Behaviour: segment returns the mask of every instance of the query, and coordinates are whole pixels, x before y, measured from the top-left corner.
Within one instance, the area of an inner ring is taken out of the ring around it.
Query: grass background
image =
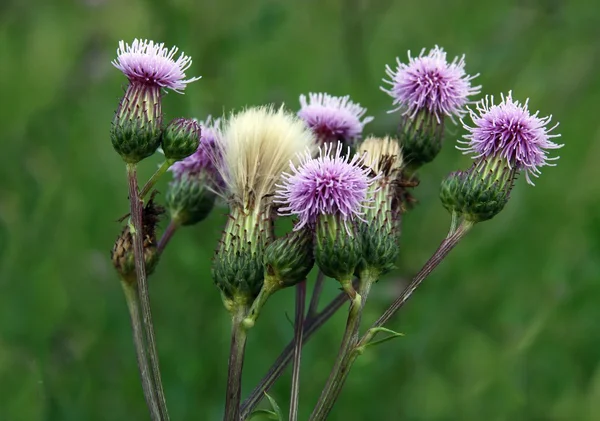
[[[148,420],[139,381],[124,298],[107,256],[120,227],[116,220],[128,210],[125,171],[108,138],[110,122],[126,80],[111,64],[119,40],[143,37],[178,45],[195,60],[188,74],[204,76],[182,95],[170,94],[164,100],[165,117],[217,115],[247,105],[282,102],[297,110],[299,94],[313,91],[350,95],[377,117],[367,130],[379,135],[393,131],[398,115],[385,114],[391,100],[378,89],[387,62],[438,43],[452,55],[467,54],[467,71],[479,74],[484,93],[497,94],[513,89],[516,99],[531,98],[530,107],[555,116],[564,144],[557,168],[546,168],[534,189],[521,178],[506,209],[497,217],[476,227],[432,276],[388,327],[404,332],[407,336],[372,350],[359,359],[330,420],[600,420],[600,124],[600,9],[594,0],[447,1],[335,0],[284,1],[102,0],[6,0],[0,4],[0,300],[0,421]],[[178,232],[150,283],[166,395],[173,420],[219,420],[222,414],[230,324],[209,275],[210,260],[225,218],[223,209],[201,224]],[[399,271],[377,285],[366,313],[369,320],[377,316],[432,253],[446,233],[450,220],[437,198],[440,180],[450,171],[467,167],[469,160],[452,147],[463,131],[453,127],[440,157],[421,171],[422,182],[416,193],[421,205],[405,218]],[[243,395],[250,391],[293,333],[284,313],[293,311],[293,291],[285,291],[271,301],[249,338]],[[304,349],[300,417],[306,420],[335,357],[345,319],[341,311]],[[273,395],[287,411],[289,373],[274,388]],[[157,156],[143,162],[141,174],[148,177],[159,161]],[[332,297],[336,289],[332,280],[325,294]]]

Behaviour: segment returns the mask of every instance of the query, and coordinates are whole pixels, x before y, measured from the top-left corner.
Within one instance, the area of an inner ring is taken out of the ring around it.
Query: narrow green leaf
[[[272,419],[279,421],[283,421],[283,416],[281,410],[279,406],[274,399],[269,394],[265,392],[265,395],[269,401],[276,417]]]

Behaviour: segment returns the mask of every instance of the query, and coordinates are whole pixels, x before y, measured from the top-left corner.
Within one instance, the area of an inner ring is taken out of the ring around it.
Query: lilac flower
[[[223,181],[215,165],[215,160],[218,159],[219,152],[216,144],[220,138],[221,134],[220,128],[221,120],[208,116],[207,120],[200,122],[201,134],[200,143],[196,152],[184,159],[176,162],[169,168],[173,173],[174,177],[179,179],[185,176],[197,176],[203,173],[207,174],[214,183],[216,188],[223,188]]]
[[[332,151],[333,145],[330,143],[319,149],[319,158],[313,158],[309,151],[302,158],[298,168],[291,163],[292,174],[284,173],[282,184],[278,185],[278,190],[275,197],[275,202],[286,204],[279,211],[281,215],[297,215],[299,220],[294,229],[298,230],[307,225],[313,225],[320,214],[338,215],[343,219],[344,223],[356,217],[362,220],[363,210],[367,196],[367,190],[377,177],[370,177],[370,169],[362,165],[362,158],[357,154],[351,159],[342,155],[343,144],[338,141],[334,155]]]
[[[430,114],[434,115],[439,123],[445,114],[451,118],[465,115],[464,107],[468,102],[468,96],[479,94],[481,86],[471,87],[471,81],[479,75],[468,76],[464,69],[465,64],[464,57],[456,58],[449,64],[446,59],[446,52],[436,45],[426,56],[424,48],[418,57],[414,58],[408,52],[409,64],[403,64],[398,57],[395,71],[388,65],[385,72],[392,79],[383,81],[391,85],[390,89],[381,89],[393,98],[393,104],[397,106],[393,111],[403,110],[403,114],[414,118],[420,110],[427,110]]]
[[[561,135],[549,133],[559,125],[548,127],[552,117],[538,117],[539,111],[531,115],[528,109],[528,100],[523,104],[513,100],[511,91],[506,96],[501,95],[502,100],[499,105],[494,104],[493,97],[487,97],[476,104],[476,112],[469,109],[474,127],[469,127],[463,121],[463,126],[470,132],[463,137],[468,140],[458,142],[468,146],[460,149],[466,152],[475,154],[474,158],[481,158],[485,159],[500,156],[508,161],[509,166],[525,171],[527,182],[533,185],[530,176],[538,177],[540,173],[540,167],[554,165],[548,162],[560,157],[549,158],[547,149],[560,149],[563,145],[554,143],[550,139]]]
[[[325,93],[310,93],[308,98],[304,95],[300,96],[301,109],[297,114],[313,132],[321,142],[335,142],[339,140],[347,144],[351,144],[361,137],[364,125],[372,121],[374,117],[364,117],[361,121],[367,110],[358,104],[351,101],[349,96],[337,97],[329,95]]]
[[[181,53],[178,59],[173,60],[179,48],[174,47],[169,50],[163,43],[158,44],[153,41],[136,39],[129,45],[120,40],[117,52],[118,57],[112,63],[115,67],[123,72],[130,82],[168,88],[180,93],[188,84],[201,78],[197,77],[185,80],[185,72],[192,64],[191,58]]]

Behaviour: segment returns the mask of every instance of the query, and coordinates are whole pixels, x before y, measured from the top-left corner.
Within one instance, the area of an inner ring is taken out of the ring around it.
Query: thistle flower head
[[[247,109],[230,117],[226,124],[222,137],[217,140],[217,148],[223,158],[217,168],[222,176],[232,204],[244,209],[255,208],[268,205],[283,172],[289,165],[290,161],[297,162],[300,153],[306,150],[312,151],[315,146],[313,135],[297,117],[281,108],[277,110],[272,107],[256,107]]]
[[[305,153],[298,167],[294,163],[290,164],[292,173],[284,173],[283,181],[278,187],[275,202],[285,204],[279,211],[283,215],[298,215],[299,221],[293,228],[297,230],[308,224],[313,225],[320,214],[340,216],[345,223],[354,218],[361,219],[368,189],[375,179],[369,176],[371,170],[362,166],[362,158],[356,154],[351,158],[342,155],[343,143],[338,142],[334,153],[332,149],[334,145],[328,144],[320,148],[318,158],[313,158],[310,152]]]
[[[161,43],[156,43],[150,40],[143,40],[135,39],[130,45],[120,40],[117,52],[117,59],[112,62],[115,67],[123,72],[130,82],[135,83],[158,86],[180,92],[190,83],[201,78],[199,76],[185,80],[185,72],[192,64],[191,58],[182,53],[174,60],[179,48],[173,46],[170,50]]]
[[[363,117],[367,110],[358,104],[351,101],[349,96],[338,97],[323,93],[310,93],[308,98],[304,95],[300,95],[300,100],[301,108],[297,115],[308,125],[320,142],[335,142],[339,140],[349,145],[361,137],[363,131],[364,125],[372,121],[373,117]]]
[[[403,114],[413,117],[421,110],[426,110],[439,121],[445,116],[451,117],[464,115],[469,96],[480,93],[480,86],[471,86],[471,81],[479,75],[470,76],[466,74],[464,57],[455,57],[453,61],[449,63],[446,58],[446,52],[436,45],[426,56],[424,48],[418,57],[413,57],[408,52],[409,64],[402,63],[398,57],[395,71],[388,65],[385,70],[390,80],[383,80],[392,86],[388,89],[381,89],[393,98],[393,103],[397,107],[391,111],[403,110]]]
[[[459,142],[468,146],[461,148],[465,153],[473,153],[475,158],[490,159],[494,157],[501,157],[507,160],[509,166],[525,171],[527,182],[533,185],[531,176],[537,177],[540,173],[540,167],[553,164],[548,162],[559,158],[548,158],[548,149],[559,149],[564,145],[553,142],[549,139],[561,136],[550,132],[559,125],[548,127],[551,121],[551,116],[545,117],[538,117],[539,111],[532,115],[528,108],[528,99],[523,105],[518,101],[513,100],[511,91],[506,96],[502,95],[502,100],[498,105],[494,104],[493,97],[488,97],[477,103],[476,110],[469,110],[474,127],[470,127],[463,122],[464,128],[470,132],[463,137],[467,140]]]
[[[370,167],[376,175],[381,173],[383,177],[390,177],[396,175],[403,165],[403,158],[401,149],[398,141],[389,137],[378,138],[370,136],[359,145],[359,152],[364,154],[364,164]]]
[[[191,177],[199,175],[201,173],[205,173],[210,176],[215,185],[213,187],[218,189],[223,186],[223,181],[215,165],[218,158],[218,154],[217,143],[221,137],[221,120],[208,116],[206,120],[199,122],[201,136],[199,145],[197,149],[193,154],[182,160],[176,162],[169,168],[175,178],[180,179],[185,176]]]

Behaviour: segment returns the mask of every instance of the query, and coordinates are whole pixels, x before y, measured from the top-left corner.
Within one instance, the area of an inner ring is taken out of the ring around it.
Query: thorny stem
[[[132,234],[134,249],[134,255],[138,295],[141,306],[142,314],[142,321],[145,329],[147,349],[149,356],[156,393],[158,400],[158,405],[161,415],[162,421],[168,421],[169,417],[163,388],[161,378],[151,313],[149,295],[145,267],[143,244],[143,228],[142,217],[143,207],[142,202],[139,197],[136,169],[136,164],[127,163],[127,169],[129,189],[130,211],[133,227]]]
[[[241,419],[245,420],[258,404],[264,397],[265,392],[268,392],[275,382],[282,374],[286,367],[291,362],[294,349],[294,341],[292,340],[284,349],[263,378],[243,403],[241,407]],[[335,297],[324,309],[313,317],[307,316],[304,325],[303,345],[305,344],[319,328],[323,326],[348,300],[345,291]]]
[[[319,270],[317,275],[310,302],[308,310],[307,317],[313,317],[317,312],[319,303],[320,295],[322,291],[325,279],[326,278],[323,272]]]
[[[298,417],[298,413],[300,370],[302,344],[302,340],[304,327],[304,319],[306,292],[306,279],[296,285],[296,310],[294,328],[295,327],[293,361],[292,378],[290,408],[289,421],[296,421]]]
[[[223,421],[238,421],[240,416],[241,383],[246,342],[247,335],[242,323],[247,311],[247,306],[238,303],[232,314],[232,325],[231,346],[230,350],[227,386],[226,395],[225,411]]]
[[[463,220],[457,225],[453,224],[449,234],[442,242],[440,246],[400,295],[384,313],[370,328],[355,345],[341,365],[341,374],[338,379],[338,388],[332,393],[323,410],[319,413],[319,417],[315,417],[311,416],[310,421],[326,420],[339,394],[352,365],[358,356],[367,344],[374,337],[373,330],[382,326],[397,312],[428,275],[432,272],[458,243],[475,223]]]
[[[158,243],[157,247],[157,251],[158,255],[161,255],[165,248],[180,225],[173,219],[171,219],[168,225],[162,235]]]
[[[121,281],[130,315],[132,327],[134,344],[135,345],[137,361],[141,377],[142,387],[147,405],[150,411],[151,421],[160,421],[161,417],[156,398],[155,390],[145,349],[144,337],[144,333],[141,321],[137,294],[134,286],[130,285],[127,281]]]
[[[359,292],[351,302],[345,331],[336,361],[325,386],[309,420],[325,420],[330,411],[332,406],[340,392],[349,370],[348,360],[353,351],[358,339],[358,335],[362,313],[365,304],[369,294],[371,286],[378,278],[378,273],[375,271],[365,271],[361,272]]]
[[[143,187],[139,195],[139,199],[143,201],[146,196],[154,186],[159,179],[170,167],[175,161],[174,160],[166,159],[151,177],[146,183]]]

